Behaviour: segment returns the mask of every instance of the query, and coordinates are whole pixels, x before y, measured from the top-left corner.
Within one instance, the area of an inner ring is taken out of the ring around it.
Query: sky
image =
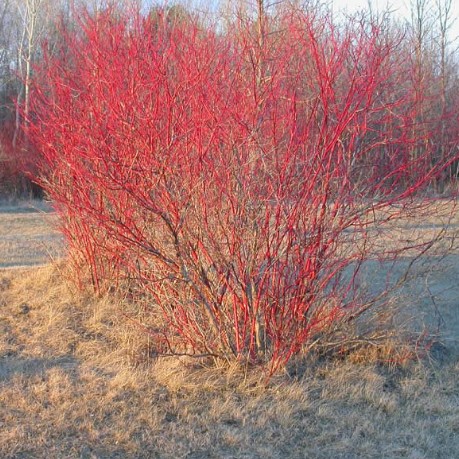
[[[331,4],[334,11],[344,10],[349,13],[351,13],[368,8],[368,2],[370,2],[375,11],[384,11],[388,9],[393,12],[396,17],[410,19],[410,0],[323,0],[323,4]],[[452,18],[458,18],[452,26],[450,32],[450,40],[457,39],[457,44],[459,47],[459,0],[452,0],[452,9],[451,14]],[[192,3],[200,5],[205,9],[210,8],[215,8],[219,1],[220,0],[188,0]],[[448,0],[428,0],[431,4],[434,9],[437,1],[443,2]],[[267,0],[267,3],[279,1],[277,0]]]
[[[370,0],[372,7],[376,10],[388,10],[393,11],[395,16],[410,19],[410,0]],[[349,13],[368,8],[368,0],[331,0],[334,9],[346,9]],[[450,32],[450,39],[455,39],[459,38],[459,0],[453,0],[452,3],[451,18],[457,18],[452,25]],[[435,5],[438,0],[431,0],[431,5],[435,10]]]

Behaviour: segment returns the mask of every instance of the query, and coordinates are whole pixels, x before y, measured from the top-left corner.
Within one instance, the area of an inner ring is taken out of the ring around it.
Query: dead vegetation
[[[0,269],[19,266],[31,266],[44,263],[57,256],[61,253],[62,239],[56,228],[56,219],[54,214],[50,212],[50,207],[39,201],[24,202],[17,203],[0,203]]]
[[[154,357],[147,336],[126,323],[115,300],[109,297],[94,299],[77,294],[62,279],[62,264],[38,268],[3,270],[0,275],[0,456],[6,458],[74,458],[156,457],[161,458],[331,458],[383,457],[436,458],[455,457],[459,448],[459,389],[457,378],[459,363],[457,348],[452,339],[437,347],[430,360],[409,360],[400,364],[387,365],[375,352],[387,352],[381,346],[375,351],[358,349],[339,359],[311,358],[309,363],[290,367],[290,374],[278,374],[266,386],[260,373],[233,367],[207,367],[196,361]],[[454,301],[452,295],[445,303],[450,314],[446,318],[450,326],[457,314],[449,300]],[[442,276],[458,274],[443,271]]]
[[[386,328],[385,339],[352,343],[340,353],[335,348],[331,359],[325,352],[292,363],[286,372],[275,375],[267,385],[262,372],[233,365],[208,365],[198,359],[156,357],[151,339],[122,314],[134,317],[138,312],[127,302],[110,295],[96,298],[77,292],[68,280],[69,274],[65,260],[43,266],[0,270],[0,457],[5,458],[219,458],[442,458],[454,458],[459,450],[459,321],[458,294],[459,262],[455,247],[456,221],[440,222],[423,218],[422,225],[430,231],[440,231],[449,222],[449,229],[438,242],[438,249],[412,270],[405,286],[389,304],[391,308],[379,312],[372,318]],[[23,241],[37,233],[50,235],[49,223],[38,213],[16,213],[11,210],[0,213],[0,248],[4,249],[5,235],[22,235]],[[376,273],[368,266],[365,282],[370,289]],[[34,255],[27,247],[18,250],[24,257]],[[400,334],[401,329],[418,334]],[[406,227],[408,237],[415,237]]]

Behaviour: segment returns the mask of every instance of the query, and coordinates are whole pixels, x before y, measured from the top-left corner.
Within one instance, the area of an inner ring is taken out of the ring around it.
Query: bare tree
[[[13,80],[12,73],[13,51],[14,47],[13,43],[14,33],[14,29],[11,0],[5,0],[0,8],[0,105],[0,121],[4,120],[6,116],[6,112],[8,96],[11,89],[11,84]]]
[[[30,89],[32,74],[32,67],[40,47],[40,42],[50,30],[59,14],[69,7],[69,0],[15,0],[15,10],[17,18],[19,34],[17,38],[17,67],[22,80],[17,99],[19,105],[23,106],[24,120],[22,120],[18,109],[16,112],[15,129],[13,145],[16,145],[17,139],[22,123],[27,121],[30,109],[29,108]]]
[[[18,50],[18,61],[20,73],[23,77],[24,81],[18,96],[18,103],[24,102],[24,113],[26,121],[29,114],[29,101],[32,59],[34,55],[39,35],[39,31],[38,16],[43,0],[25,0],[22,4],[18,4],[18,11],[22,21],[22,34]],[[20,121],[19,110],[16,113],[16,128],[14,136],[13,145],[15,145],[20,126]]]
[[[450,136],[448,122],[448,114],[450,110],[450,106],[454,98],[453,92],[458,92],[459,88],[451,86],[453,71],[451,64],[453,59],[453,52],[451,48],[452,41],[450,35],[452,27],[456,19],[452,15],[452,0],[435,0],[437,23],[437,34],[436,41],[439,57],[438,67],[439,85],[439,110],[441,114],[441,125],[439,131],[439,159],[441,160],[445,157],[447,148],[449,148]]]
[[[450,44],[451,44],[449,35],[453,24],[455,20],[452,16],[452,0],[436,0],[436,7],[438,30],[438,36],[437,41],[440,61],[439,62],[439,69],[441,92],[441,102],[443,114],[446,110],[446,103],[448,80],[450,75],[448,69],[449,53],[448,49]]]
[[[411,18],[412,22],[415,60],[415,71],[414,80],[415,88],[420,96],[422,95],[425,82],[427,58],[427,54],[426,49],[431,41],[431,36],[433,29],[433,24],[434,20],[432,14],[432,7],[431,0],[412,0],[411,5]]]

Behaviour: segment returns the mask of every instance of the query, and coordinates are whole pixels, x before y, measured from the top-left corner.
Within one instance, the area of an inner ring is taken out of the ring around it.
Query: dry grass
[[[459,286],[459,255],[453,250],[437,264],[441,250],[427,264],[417,266],[417,273],[395,301],[403,309],[396,324],[407,323],[420,331],[426,323],[434,327],[441,321],[445,326],[441,341],[434,344],[429,355],[423,361],[396,359],[404,365],[393,364],[393,358],[402,356],[404,350],[395,339],[381,346],[360,347],[339,359],[314,358],[291,366],[288,373],[277,375],[266,385],[261,374],[235,366],[210,367],[189,359],[155,358],[148,338],[119,316],[120,310],[129,306],[109,297],[95,299],[76,293],[63,279],[62,264],[0,270],[0,458],[7,458],[260,458],[455,458],[459,449]],[[48,241],[52,234],[40,212],[16,212],[4,208],[0,212],[0,266],[42,263],[46,258],[34,244],[22,248],[18,245],[39,235]],[[423,220],[423,224],[437,227],[436,221]],[[368,283],[375,274],[368,268]],[[12,246],[10,237],[19,235]]]
[[[56,265],[30,269],[3,270],[0,274],[0,458],[125,458],[287,458],[454,458],[459,450],[459,384],[457,378],[459,363],[457,350],[450,342],[443,350],[441,360],[426,363],[412,362],[404,366],[387,367],[354,354],[340,360],[313,360],[294,377],[279,374],[266,386],[257,372],[246,374],[239,368],[206,368],[190,362],[149,356],[148,338],[132,329],[117,314],[118,306],[108,298],[90,299],[71,293]]]
[[[62,244],[62,239],[54,226],[56,222],[55,217],[46,206],[38,202],[24,202],[19,205],[9,205],[5,203],[0,203],[0,269],[18,266],[29,266],[41,264],[59,255]]]

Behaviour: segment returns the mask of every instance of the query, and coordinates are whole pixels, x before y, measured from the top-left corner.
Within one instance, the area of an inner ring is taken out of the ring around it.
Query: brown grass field
[[[171,358],[153,358],[147,338],[119,316],[120,305],[111,297],[94,298],[77,292],[66,279],[65,260],[45,263],[60,253],[60,239],[53,227],[53,214],[24,207],[2,207],[0,211],[0,458],[238,458],[370,458],[459,459],[459,256],[455,240],[459,215],[450,225],[438,251],[416,267],[403,291],[394,299],[405,322],[411,317],[414,329],[441,324],[441,334],[431,333],[431,350],[404,362],[387,363],[369,349],[356,351],[340,358],[310,358],[290,371],[275,375],[267,385],[257,371],[244,372],[241,368],[203,366],[196,362]],[[445,222],[424,219],[409,221],[398,233],[400,238],[418,232],[439,230]]]

